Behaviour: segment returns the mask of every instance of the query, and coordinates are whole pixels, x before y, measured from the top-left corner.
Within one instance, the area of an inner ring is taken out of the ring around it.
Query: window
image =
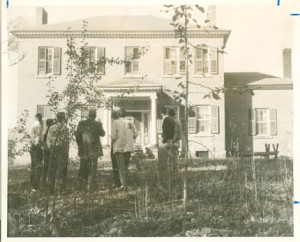
[[[214,106],[204,105],[202,106],[198,106],[189,112],[189,133],[192,133],[197,134],[195,133],[204,134],[218,134],[219,132],[219,110],[218,106]]]
[[[37,113],[40,113],[42,115],[43,121],[43,125],[44,131],[47,129],[46,122],[47,119],[53,118],[53,114],[51,108],[51,106],[49,105],[37,105]]]
[[[131,73],[134,74],[139,73],[139,65],[140,51],[138,47],[125,47],[125,59],[127,60],[125,64],[125,74]]]
[[[164,74],[167,75],[172,75],[177,74],[177,48],[175,47],[167,47],[165,48],[164,59]]]
[[[181,47],[180,50],[180,63],[179,67],[180,73],[186,73],[186,54],[184,50],[184,47]]]
[[[86,46],[88,47],[84,47],[84,49],[86,52],[88,60],[88,67],[95,67],[96,65],[96,70],[97,74],[105,74],[105,48],[103,47],[92,47]]]
[[[39,47],[38,50],[38,75],[54,74],[57,75],[61,74],[61,48],[55,47]]]
[[[277,134],[277,113],[276,109],[259,108],[255,109],[250,109],[249,114],[251,122],[250,129],[251,127],[251,134],[255,136],[273,136]]]
[[[195,50],[195,73],[198,74],[204,75],[209,74],[217,74],[218,72],[218,49],[214,47],[197,47]]]

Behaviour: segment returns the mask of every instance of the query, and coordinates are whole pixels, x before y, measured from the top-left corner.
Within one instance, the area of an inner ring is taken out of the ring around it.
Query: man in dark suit
[[[105,131],[103,129],[102,123],[95,120],[96,118],[96,110],[92,108],[89,112],[87,120],[80,121],[77,127],[76,134],[76,140],[78,147],[78,154],[80,158],[79,179],[80,184],[84,186],[88,186],[88,176],[91,180],[91,184],[94,185],[95,181],[97,166],[98,157],[103,156],[103,152],[101,143],[100,136],[103,137],[105,135]]]
[[[172,145],[172,141],[174,137],[175,126],[175,122],[173,118],[169,117],[167,113],[167,109],[163,106],[160,110],[162,118],[163,118],[162,129],[162,143],[158,148],[158,153],[159,169],[162,173],[161,174],[162,178],[164,175],[164,171],[165,173],[168,169],[171,157],[171,151],[170,149]]]

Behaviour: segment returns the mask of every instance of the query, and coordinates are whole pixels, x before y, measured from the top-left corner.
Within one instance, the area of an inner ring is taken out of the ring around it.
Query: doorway
[[[135,141],[135,145],[138,147],[144,148],[146,146],[150,144],[149,124],[149,116],[150,112],[148,111],[142,111],[128,110],[126,113],[126,118],[133,120],[135,126],[138,133],[138,135]]]

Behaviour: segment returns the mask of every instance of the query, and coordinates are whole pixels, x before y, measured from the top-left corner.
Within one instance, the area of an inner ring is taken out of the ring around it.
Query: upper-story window
[[[195,74],[204,75],[217,74],[218,72],[218,49],[214,47],[199,47],[195,48]]]
[[[173,75],[178,74],[178,70],[181,72],[185,72],[185,61],[183,53],[178,53],[178,47],[165,47],[164,52],[164,74],[167,75]]]
[[[140,52],[139,47],[134,47],[126,46],[125,49],[125,57],[126,61],[125,66],[125,74],[135,74],[139,73],[139,64]]]
[[[87,46],[83,48],[86,52],[88,60],[88,66],[90,67],[95,66],[96,68],[96,72],[99,74],[105,74],[105,48],[103,47],[97,47]]]
[[[38,47],[38,75],[54,74],[57,75],[61,74],[61,48],[57,47]]]

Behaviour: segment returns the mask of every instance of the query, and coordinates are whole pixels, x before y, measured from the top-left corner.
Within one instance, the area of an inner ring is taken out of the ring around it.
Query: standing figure
[[[92,108],[89,112],[87,120],[80,121],[77,127],[76,134],[75,134],[78,147],[78,154],[80,158],[79,179],[79,184],[85,187],[89,184],[88,182],[88,178],[91,177],[91,184],[95,186],[95,180],[96,176],[97,166],[98,157],[103,156],[103,152],[101,143],[100,136],[103,137],[105,135],[105,131],[103,129],[102,123],[95,120],[96,118],[96,110]]]
[[[69,130],[66,123],[66,117],[64,112],[58,112],[57,115],[57,122],[49,128],[47,138],[47,145],[50,150],[50,155],[48,173],[48,188],[50,194],[54,194],[55,190],[60,192],[65,189],[67,176],[67,170],[69,155]]]
[[[180,120],[175,118],[175,113],[174,109],[169,109],[168,114],[169,117],[174,120],[175,123],[174,128],[174,133],[172,141],[172,144],[170,148],[171,149],[170,152],[172,156],[170,159],[171,163],[171,171],[173,172],[177,170],[177,162],[179,154],[180,143],[182,135],[182,124]]]
[[[119,187],[121,186],[121,182],[120,179],[118,166],[116,158],[113,151],[113,141],[111,141],[111,158],[113,171],[114,183],[114,187]],[[115,119],[116,121],[119,117],[118,118],[118,113],[117,111],[113,111],[112,114],[111,119],[112,117],[112,123]]]
[[[159,170],[162,171],[166,171],[168,168],[169,162],[171,158],[171,152],[172,142],[174,137],[175,123],[174,119],[167,116],[167,111],[165,107],[162,107],[160,111],[163,118],[162,129],[162,143],[158,148],[158,152]]]
[[[38,112],[35,116],[35,121],[31,129],[30,136],[30,141],[31,145],[30,150],[31,161],[30,182],[31,186],[33,190],[39,189],[41,175],[42,171],[43,163],[42,164],[43,156],[43,142],[42,138],[43,127],[42,122],[43,124],[42,115]]]
[[[50,149],[47,145],[47,138],[49,130],[50,127],[54,124],[54,120],[52,119],[47,119],[46,121],[47,129],[43,137],[44,149],[43,157],[44,161],[42,177],[42,180],[43,184],[46,184],[47,180],[48,168],[49,167],[50,155],[51,154]]]
[[[135,127],[132,121],[125,119],[126,110],[120,109],[118,112],[119,119],[114,120],[112,126],[112,130],[111,137],[113,144],[113,153],[117,161],[121,183],[121,187],[127,187],[128,183],[128,170],[131,153],[134,151],[134,139],[136,138],[137,134]]]

